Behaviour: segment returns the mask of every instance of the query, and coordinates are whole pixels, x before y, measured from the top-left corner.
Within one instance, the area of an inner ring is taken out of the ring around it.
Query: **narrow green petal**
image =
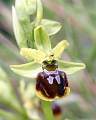
[[[35,42],[37,49],[42,50],[40,51],[45,51],[47,54],[51,49],[51,43],[49,39],[49,37],[47,33],[42,26],[39,26],[34,29],[34,34]]]
[[[14,70],[12,71],[19,75],[26,77],[33,78],[35,78],[37,74],[41,71],[41,65],[35,62],[31,62],[29,63],[18,65],[13,65],[9,66],[11,67],[11,70]]]
[[[60,23],[55,21],[44,19],[42,19],[41,23],[47,32],[49,36],[56,34],[61,28],[62,27]]]
[[[43,9],[41,0],[37,0],[37,21],[40,22],[43,17]]]
[[[56,58],[60,57],[64,50],[65,49],[69,46],[69,42],[68,44],[67,40],[62,40],[62,41],[58,43],[55,47],[55,49],[54,47],[52,51],[53,53],[55,58]]]
[[[79,63],[71,62],[67,62],[62,60],[58,60],[58,63],[59,69],[63,70],[66,74],[72,74],[76,72],[85,68],[85,64],[83,63]]]
[[[33,60],[37,62],[37,63],[41,63],[44,59],[45,57],[45,53],[42,51],[34,49],[28,48],[21,48],[20,53],[20,54],[26,58],[28,60],[32,61]]]

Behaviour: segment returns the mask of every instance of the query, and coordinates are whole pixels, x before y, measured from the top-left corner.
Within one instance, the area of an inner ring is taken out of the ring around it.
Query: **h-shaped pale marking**
[[[49,76],[47,79],[49,83],[49,84],[53,84],[54,77],[59,85],[60,83],[60,78],[58,74],[57,76],[53,77],[54,76]]]

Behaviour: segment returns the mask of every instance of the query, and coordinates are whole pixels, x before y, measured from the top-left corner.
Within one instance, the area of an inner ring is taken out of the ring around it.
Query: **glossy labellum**
[[[44,61],[42,66],[43,70],[43,71],[38,74],[36,84],[36,92],[37,96],[44,100],[51,101],[57,98],[61,98],[69,94],[70,90],[70,88],[68,86],[68,82],[65,72],[61,71],[57,69],[58,67],[57,62],[56,60],[46,61],[48,60]]]

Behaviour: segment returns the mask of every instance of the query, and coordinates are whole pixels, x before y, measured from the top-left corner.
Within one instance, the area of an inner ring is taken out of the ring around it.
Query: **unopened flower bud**
[[[54,103],[53,102],[52,108],[53,114],[55,118],[55,120],[61,120],[62,114],[62,110],[60,106],[58,104]]]

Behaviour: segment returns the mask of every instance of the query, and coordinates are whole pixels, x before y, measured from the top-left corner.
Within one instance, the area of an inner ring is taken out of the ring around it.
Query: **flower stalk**
[[[42,103],[42,108],[44,113],[45,119],[46,120],[55,120],[52,110],[52,102],[45,101],[41,101]]]

